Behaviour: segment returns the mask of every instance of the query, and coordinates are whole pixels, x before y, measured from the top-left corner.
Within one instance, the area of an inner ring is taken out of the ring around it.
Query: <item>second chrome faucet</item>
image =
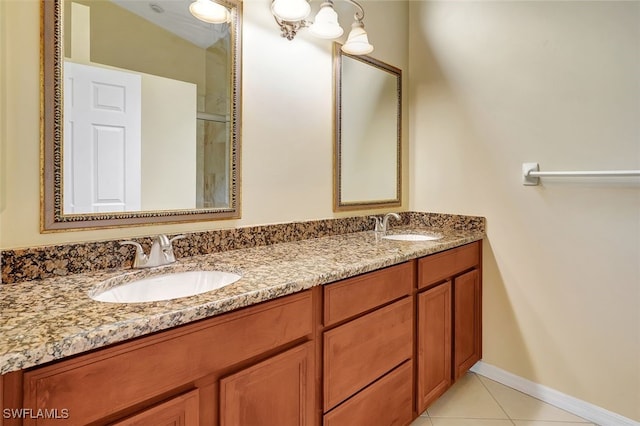
[[[176,260],[172,244],[175,240],[185,238],[185,235],[179,235],[169,238],[165,235],[161,234],[154,238],[149,255],[145,254],[142,246],[138,243],[130,240],[121,242],[120,245],[134,245],[136,248],[135,259],[134,257],[133,268],[149,268],[174,263]]]
[[[375,226],[374,231],[377,233],[386,234],[388,227],[388,221],[391,216],[396,220],[401,220],[400,214],[394,213],[387,213],[384,217],[374,216],[369,217],[375,221]]]

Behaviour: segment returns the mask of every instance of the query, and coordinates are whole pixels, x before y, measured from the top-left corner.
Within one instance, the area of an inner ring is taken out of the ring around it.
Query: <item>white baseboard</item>
[[[578,416],[602,426],[640,426],[640,423],[595,405],[568,395],[548,387],[533,382],[481,361],[480,361],[471,368],[471,371],[519,391]]]

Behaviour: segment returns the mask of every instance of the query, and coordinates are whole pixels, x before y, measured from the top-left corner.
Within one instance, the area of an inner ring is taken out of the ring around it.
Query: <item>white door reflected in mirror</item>
[[[64,116],[65,120],[64,147],[65,158],[64,167],[64,212],[69,214],[136,211],[141,209],[141,77],[133,73],[65,61],[64,67],[65,83],[65,103]]]

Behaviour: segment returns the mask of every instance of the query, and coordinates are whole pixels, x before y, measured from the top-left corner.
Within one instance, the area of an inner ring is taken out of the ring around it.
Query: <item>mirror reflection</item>
[[[397,206],[401,204],[400,162],[401,110],[401,70],[368,56],[350,56],[336,48],[334,53],[335,69],[336,101],[335,186],[334,190],[335,196],[334,209],[339,210],[383,206]]]
[[[144,223],[238,217],[237,183],[237,124],[239,117],[239,3],[223,2],[226,8],[223,21],[219,23],[206,22],[190,13],[191,0],[43,0],[45,15],[51,15],[54,25],[48,24],[44,15],[44,104],[50,101],[61,111],[62,121],[45,117],[45,157],[50,147],[53,173],[52,191],[48,192],[48,175],[45,169],[45,215],[52,212],[53,218],[47,222],[85,223],[86,227],[101,226],[100,221],[107,218],[110,225]],[[47,73],[55,74],[59,66],[64,81],[46,78]]]

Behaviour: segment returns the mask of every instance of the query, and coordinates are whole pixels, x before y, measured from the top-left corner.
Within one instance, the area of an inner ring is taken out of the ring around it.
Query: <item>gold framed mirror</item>
[[[334,211],[401,206],[401,135],[402,73],[400,69],[367,55],[355,56],[341,52],[340,46],[337,42],[334,46],[334,155]]]
[[[241,32],[242,0],[216,0],[228,10],[226,23],[203,22],[189,13],[190,0],[161,0],[150,2],[131,0],[41,0],[41,232],[240,218]]]

